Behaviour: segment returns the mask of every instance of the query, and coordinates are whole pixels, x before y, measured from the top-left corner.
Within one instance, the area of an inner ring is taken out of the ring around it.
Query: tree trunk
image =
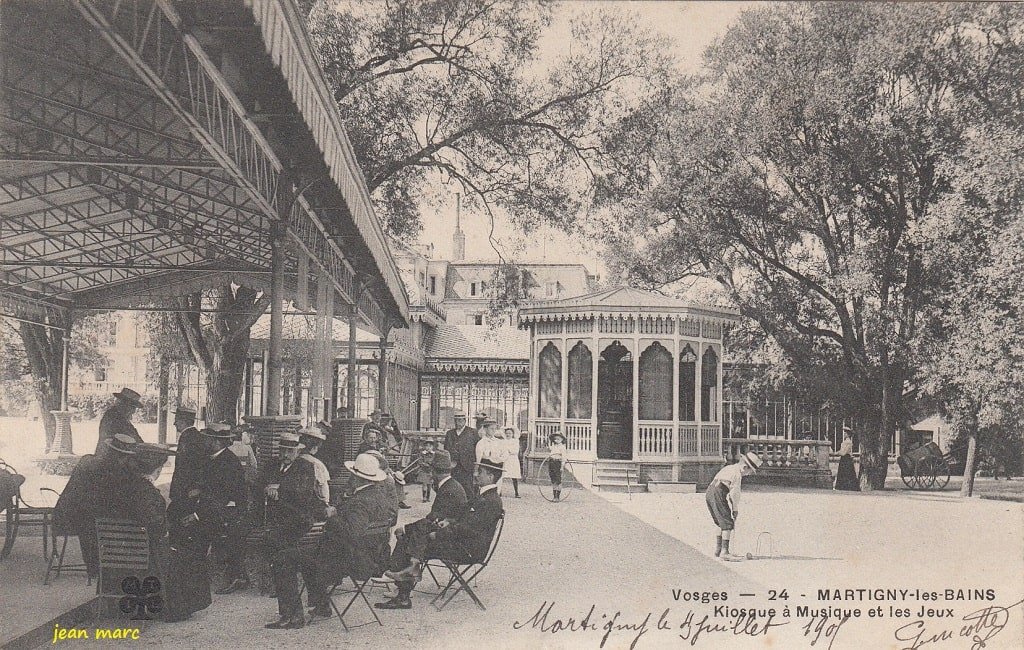
[[[960,497],[971,497],[973,493],[975,469],[977,454],[977,436],[973,431],[969,433],[966,461],[962,485],[960,493]]]
[[[249,335],[231,338],[226,341],[220,341],[213,345],[213,365],[207,375],[207,400],[206,409],[208,421],[235,423],[237,418],[237,407],[241,394],[244,372],[250,345]]]
[[[900,411],[902,407],[902,376],[888,377],[883,381],[879,409],[874,420],[867,429],[867,434],[861,444],[860,488],[864,492],[884,489],[888,468],[888,458],[890,437],[900,424]]]
[[[22,339],[31,370],[34,390],[39,406],[45,434],[45,450],[48,454],[52,449],[56,433],[55,419],[51,412],[60,409],[63,380],[63,350],[64,342],[61,330],[47,328],[39,325],[22,322],[19,325],[19,333]]]

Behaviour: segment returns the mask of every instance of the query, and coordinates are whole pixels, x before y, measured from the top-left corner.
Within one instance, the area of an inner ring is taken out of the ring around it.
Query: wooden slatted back
[[[323,535],[326,522],[318,522],[313,525],[311,529],[305,533],[298,543],[298,547],[301,549],[306,548],[315,548],[319,543]]]
[[[121,569],[148,569],[150,565],[150,552],[148,535],[145,527],[135,521],[101,518],[96,518],[96,527],[100,568]]]

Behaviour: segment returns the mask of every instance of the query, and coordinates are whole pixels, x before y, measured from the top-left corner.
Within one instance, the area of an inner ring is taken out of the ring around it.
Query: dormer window
[[[470,285],[470,296],[476,296],[477,294],[477,283],[475,282],[471,282]]]
[[[437,291],[437,275],[430,275],[430,291],[431,295],[436,295]]]

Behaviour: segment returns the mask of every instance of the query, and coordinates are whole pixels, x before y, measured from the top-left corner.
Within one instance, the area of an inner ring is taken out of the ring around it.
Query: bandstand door
[[[632,460],[633,436],[633,364],[631,352],[616,341],[602,352],[599,362],[598,375],[598,415],[597,458]]]

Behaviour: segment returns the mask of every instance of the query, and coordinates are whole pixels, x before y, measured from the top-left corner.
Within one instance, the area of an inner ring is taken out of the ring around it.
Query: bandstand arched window
[[[557,418],[561,416],[561,384],[562,364],[561,353],[554,343],[549,341],[541,351],[538,358],[539,364],[539,385],[538,416],[546,418]]]
[[[672,392],[673,372],[672,354],[660,343],[654,342],[641,353],[639,360],[639,419],[668,421],[672,419]]]
[[[680,353],[679,364],[679,421],[695,421],[696,379],[696,365],[697,355],[691,346],[687,344]]]
[[[713,348],[709,347],[705,351],[702,357],[701,406],[702,421],[711,422],[718,422],[717,406],[718,374],[719,370],[718,357]]]
[[[579,340],[567,354],[568,364],[568,380],[567,417],[571,419],[588,419],[592,417],[593,386],[593,357],[591,351],[583,342]]]

